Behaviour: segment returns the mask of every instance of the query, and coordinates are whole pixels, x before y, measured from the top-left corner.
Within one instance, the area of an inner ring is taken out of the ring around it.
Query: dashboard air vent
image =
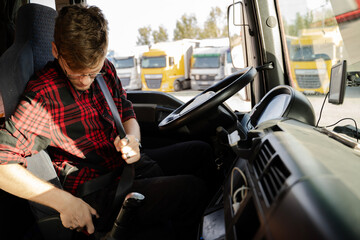
[[[280,157],[276,152],[268,140],[266,140],[261,147],[257,156],[253,164],[253,168],[261,191],[264,197],[266,205],[269,207],[278,195],[287,178],[290,176],[290,172],[286,167]]]

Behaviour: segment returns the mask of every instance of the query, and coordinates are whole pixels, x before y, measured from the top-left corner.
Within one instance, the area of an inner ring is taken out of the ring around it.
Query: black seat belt
[[[82,197],[99,190],[103,188],[110,183],[115,180],[117,176],[119,176],[121,168],[119,168],[109,173],[88,181],[79,186],[77,193],[77,196]],[[129,190],[133,183],[135,174],[133,164],[125,164],[125,165],[121,174],[120,180],[117,187],[113,204],[114,208],[121,204],[121,200]],[[96,78],[95,78],[99,85],[101,90],[103,93],[111,111],[114,118],[115,123],[117,132],[121,139],[125,138],[126,134],[122,124],[121,119],[116,106],[105,82],[102,75],[98,74]]]
[[[96,79],[100,87],[101,91],[102,91],[107,102],[114,118],[115,123],[118,134],[120,137],[122,139],[126,137],[126,135],[125,131],[121,122],[121,119],[116,106],[111,95],[103,77],[100,73],[95,79]]]

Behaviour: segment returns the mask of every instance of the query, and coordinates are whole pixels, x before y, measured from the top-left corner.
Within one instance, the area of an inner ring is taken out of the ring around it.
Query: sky
[[[203,28],[203,24],[209,15],[212,7],[220,7],[224,14],[226,13],[228,5],[232,3],[232,0],[150,0],[137,0],[133,1],[117,0],[87,0],[88,5],[97,5],[103,12],[109,23],[109,49],[116,50],[124,47],[129,48],[136,45],[138,34],[138,29],[150,25],[152,30],[158,30],[159,26],[163,26],[167,31],[170,41],[173,37],[173,31],[176,25],[176,21],[179,20],[184,13],[188,15],[192,14],[196,15],[198,26]]]
[[[206,21],[212,8],[218,6],[226,14],[228,6],[233,3],[233,0],[145,0],[87,0],[88,5],[97,5],[103,12],[109,23],[109,49],[117,51],[119,49],[130,48],[136,45],[138,34],[138,29],[142,27],[150,26],[152,30],[158,30],[159,26],[163,26],[167,31],[170,40],[173,40],[173,32],[176,25],[176,21],[180,19],[183,14],[191,15],[192,14],[196,16],[199,27],[203,27],[204,22]],[[296,9],[305,11],[307,5],[322,5],[326,0],[305,0],[306,3],[300,4]],[[45,0],[30,0],[33,2],[40,2],[45,5],[53,1]],[[294,4],[294,1],[280,0],[284,4]],[[295,17],[295,12],[290,13],[282,13],[284,14]]]
[[[145,0],[87,0],[88,5],[96,5],[102,10],[109,23],[109,49],[117,51],[124,48],[130,48],[136,45],[138,34],[138,29],[142,27],[150,26],[152,30],[158,30],[159,26],[163,26],[167,31],[170,40],[173,40],[173,32],[176,25],[176,21],[180,19],[183,14],[191,15],[192,14],[196,16],[199,27],[203,27],[204,22],[206,21],[212,8],[218,6],[226,14],[228,6],[233,3],[233,0]],[[306,3],[301,3],[296,9],[300,11],[306,10],[306,6],[313,5],[319,5],[324,4],[325,0],[305,0]],[[39,2],[46,5],[54,1],[44,0],[32,0],[32,2]],[[294,1],[280,0],[284,4],[294,4]],[[295,12],[290,13],[282,13],[295,18]]]

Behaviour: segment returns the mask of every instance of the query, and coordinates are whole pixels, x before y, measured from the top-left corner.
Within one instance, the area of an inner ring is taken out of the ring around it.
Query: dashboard
[[[279,94],[273,98],[262,112],[261,114],[257,120],[256,124],[258,125],[263,122],[269,120],[276,119],[282,116],[286,109],[288,105],[291,98],[290,95],[284,94]]]
[[[202,236],[205,240],[220,239],[234,240],[239,239],[359,239],[360,231],[358,224],[360,220],[360,180],[357,175],[360,170],[360,153],[353,149],[320,132],[315,129],[315,116],[311,105],[303,94],[298,92],[287,86],[281,86],[270,91],[254,109],[243,117],[242,124],[248,131],[248,138],[245,143],[240,141],[234,150],[237,156],[229,171],[223,187],[203,217]]]
[[[252,110],[242,123],[248,131],[257,127],[262,123],[271,120],[286,118],[289,118],[297,120],[313,126],[315,125],[315,114],[312,106],[308,99],[301,93],[288,86],[279,86],[274,88],[267,94],[264,97]]]

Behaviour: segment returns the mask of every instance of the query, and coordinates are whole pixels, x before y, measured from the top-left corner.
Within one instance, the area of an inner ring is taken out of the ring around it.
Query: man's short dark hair
[[[101,10],[95,6],[89,6],[81,4],[66,6],[61,9],[56,19],[54,36],[55,44],[57,48],[59,56],[63,57],[68,65],[73,70],[81,70],[94,67],[104,57],[105,57],[108,44],[108,24]]]

